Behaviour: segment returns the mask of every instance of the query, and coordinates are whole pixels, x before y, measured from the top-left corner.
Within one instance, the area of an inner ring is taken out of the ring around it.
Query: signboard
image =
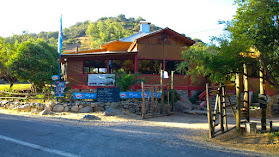
[[[58,97],[64,97],[65,83],[66,82],[62,82],[56,81],[55,84],[56,85],[55,90],[55,96]]]
[[[119,102],[120,100],[120,89],[118,88],[97,88],[97,101],[100,102]]]
[[[115,84],[115,74],[88,74],[88,86],[114,86]]]
[[[120,92],[120,98],[142,98],[142,92]],[[145,92],[144,97],[145,95],[145,98],[151,97],[150,93],[149,92]],[[158,98],[160,98],[161,97],[158,91],[157,94]],[[156,95],[156,93],[152,93],[154,94],[155,97]]]
[[[54,81],[58,80],[59,76],[57,75],[53,75],[52,74],[51,79]]]
[[[97,93],[73,93],[73,99],[97,99]]]
[[[97,93],[82,93],[77,92],[73,93],[73,99],[97,99]],[[131,98],[142,98],[142,92],[120,92],[119,94],[120,98],[124,99]],[[145,92],[145,98],[151,97],[151,96],[149,92]],[[161,97],[158,91],[157,94],[158,98],[162,98]],[[154,96],[156,96],[156,93],[154,93]]]

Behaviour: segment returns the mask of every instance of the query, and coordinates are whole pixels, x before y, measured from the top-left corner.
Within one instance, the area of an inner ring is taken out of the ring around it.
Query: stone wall
[[[0,102],[0,107],[2,107],[6,109],[10,109],[15,110],[26,112],[39,112],[45,110],[56,112],[72,112],[81,113],[98,112],[102,112],[110,108],[117,109],[118,109],[139,115],[141,115],[141,101],[133,100],[117,102],[111,102],[103,103],[105,102],[81,101],[77,101],[70,103],[50,103],[52,102],[44,103],[31,103],[25,102],[11,101],[3,100],[1,101]]]

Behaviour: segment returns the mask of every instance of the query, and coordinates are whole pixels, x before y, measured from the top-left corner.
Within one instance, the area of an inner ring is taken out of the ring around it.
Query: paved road
[[[61,156],[108,157],[135,157],[139,156],[146,157],[177,157],[192,156],[197,157],[202,156],[211,157],[226,156],[224,157],[235,156],[257,156],[258,154],[247,152],[236,153],[235,151],[226,149],[209,147],[209,146],[202,145],[179,138],[176,133],[183,133],[187,134],[187,130],[171,129],[166,130],[159,127],[140,127],[136,125],[119,124],[113,126],[109,125],[97,126],[87,125],[89,122],[78,121],[74,120],[58,120],[52,121],[43,119],[6,115],[0,114],[0,157],[7,157],[11,156],[16,157],[28,157],[37,156],[42,157]]]

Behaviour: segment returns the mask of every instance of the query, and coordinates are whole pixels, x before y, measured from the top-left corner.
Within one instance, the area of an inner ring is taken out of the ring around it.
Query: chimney
[[[140,32],[149,33],[150,33],[150,24],[152,23],[144,21],[140,21],[140,25],[141,23],[140,28]]]

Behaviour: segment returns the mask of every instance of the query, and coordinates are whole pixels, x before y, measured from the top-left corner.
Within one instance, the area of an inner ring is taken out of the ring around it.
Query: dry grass
[[[31,84],[14,84],[12,88],[14,90],[30,90]],[[0,85],[0,91],[4,91],[4,90],[8,91],[10,89],[10,85],[8,84],[3,84],[5,85]]]
[[[250,134],[242,133],[237,132],[236,129],[234,129],[224,134],[219,135],[210,140],[208,137],[208,131],[198,132],[189,137],[193,140],[212,145],[219,147],[223,147],[232,149],[237,150],[242,150],[256,152],[267,154],[274,156],[279,156],[279,137],[271,133],[254,133]]]

